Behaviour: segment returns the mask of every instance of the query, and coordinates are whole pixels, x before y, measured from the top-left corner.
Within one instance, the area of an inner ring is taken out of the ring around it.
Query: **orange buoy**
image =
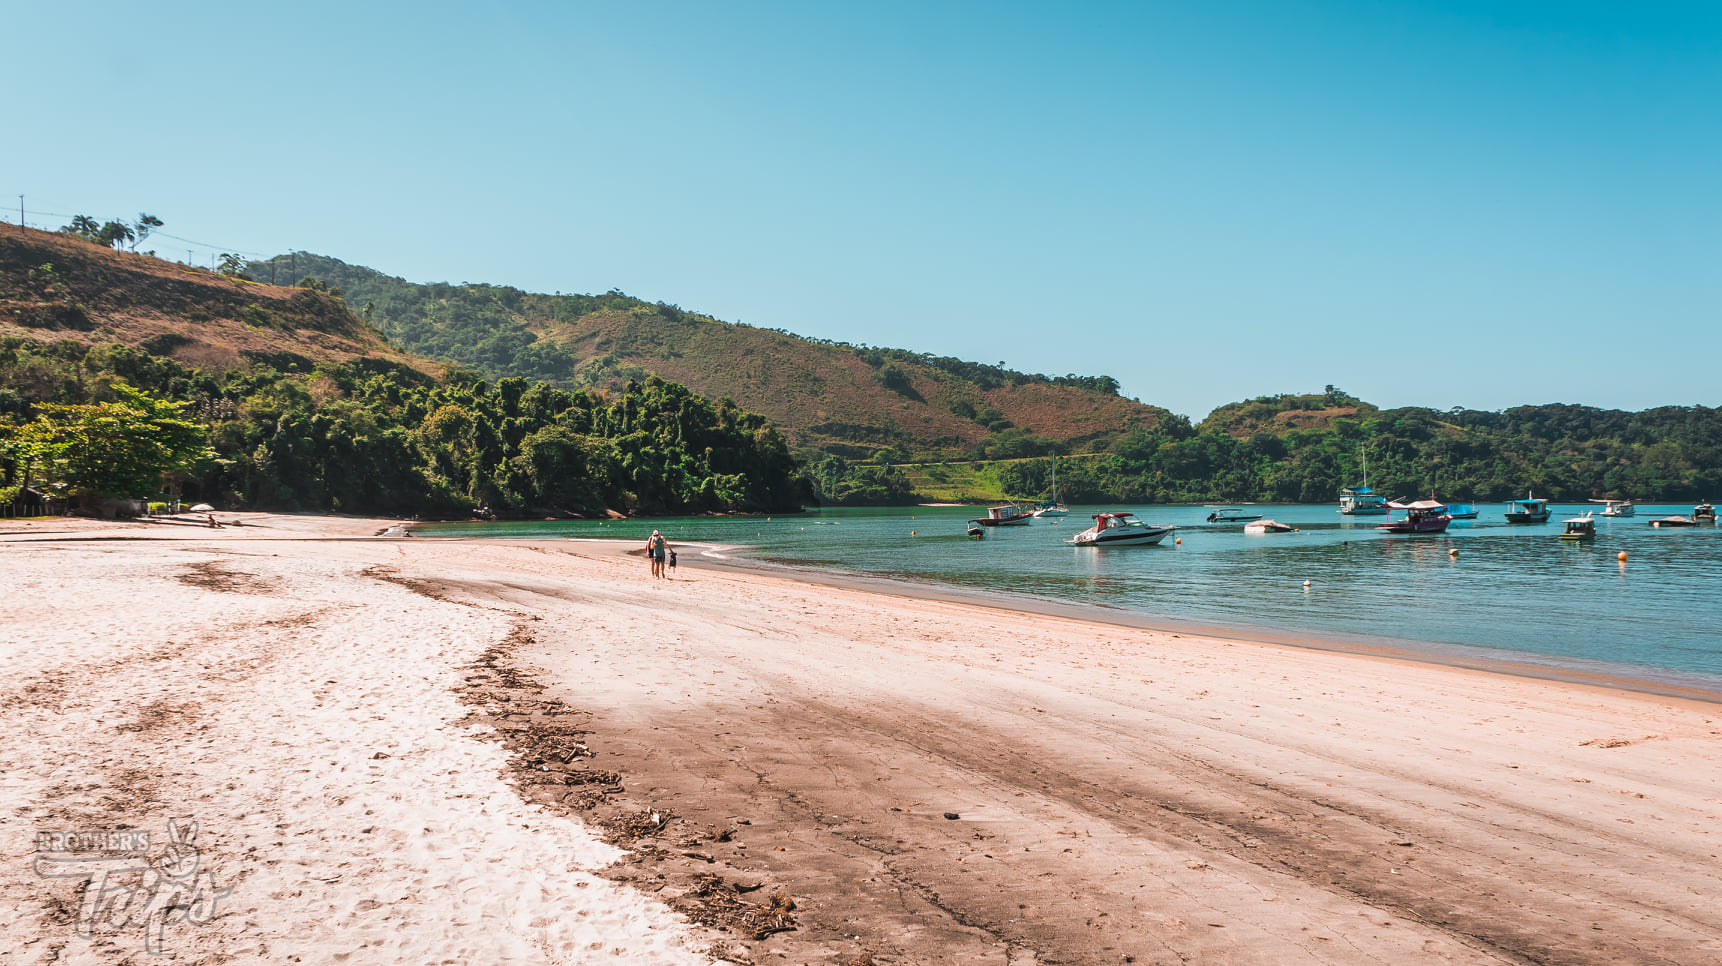
[[[1617,559],[1624,562],[1627,558],[1627,553],[1624,551],[1622,551],[1617,554]]]
[[[1175,538],[1175,544],[1180,546],[1182,542],[1181,538]]]
[[[911,537],[916,536],[916,532],[915,530],[911,530]]]
[[[1455,557],[1459,554],[1459,550],[1456,548],[1450,548],[1449,553],[1449,557]]]

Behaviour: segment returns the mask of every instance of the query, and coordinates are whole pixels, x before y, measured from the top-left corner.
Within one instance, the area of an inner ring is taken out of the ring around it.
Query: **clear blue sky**
[[[1228,400],[1335,384],[1377,404],[1488,408],[1557,400],[1631,409],[1722,400],[1722,3],[1582,2],[889,3],[142,4],[130,1],[15,5],[0,26],[0,87],[10,94],[0,140],[0,201],[24,192],[30,211],[163,217],[168,233],[230,251],[319,251],[417,281],[487,281],[543,291],[626,293],[799,334],[948,354],[1033,371],[1116,375],[1127,394],[1198,418]],[[209,247],[161,238],[161,254],[208,261]]]

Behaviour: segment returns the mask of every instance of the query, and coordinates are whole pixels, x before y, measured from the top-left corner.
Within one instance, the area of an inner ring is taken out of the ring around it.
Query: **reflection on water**
[[[1179,526],[1175,536],[1153,547],[1079,548],[1066,543],[1098,509],[1076,509],[1062,524],[993,528],[978,542],[963,533],[974,508],[853,509],[792,516],[471,524],[425,527],[420,533],[524,537],[619,537],[643,541],[655,526],[673,539],[742,547],[755,559],[940,583],[965,588],[1116,606],[1152,615],[1245,628],[1358,635],[1526,652],[1577,665],[1592,661],[1722,675],[1722,600],[1722,535],[1714,526],[1669,530],[1648,528],[1646,520],[1690,511],[1690,506],[1645,506],[1636,519],[1599,519],[1594,543],[1568,544],[1557,539],[1566,513],[1557,507],[1548,524],[1509,525],[1500,506],[1484,506],[1478,520],[1456,521],[1444,535],[1384,535],[1373,528],[1382,518],[1344,518],[1325,505],[1274,505],[1251,510],[1300,529],[1290,534],[1245,535],[1240,524],[1207,524],[1205,507],[1153,507],[1134,510],[1146,522]]]

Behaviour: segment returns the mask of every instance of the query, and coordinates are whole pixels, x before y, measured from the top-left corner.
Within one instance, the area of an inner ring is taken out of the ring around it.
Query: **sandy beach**
[[[1039,963],[1722,963],[1721,704],[1396,659],[1112,625],[811,583],[706,564],[688,547],[672,580],[652,580],[632,549],[581,542],[490,542],[382,535],[391,521],[218,513],[232,527],[80,521],[0,524],[0,761],[0,904],[0,964],[125,962],[1034,964]],[[134,836],[80,851],[62,833]]]

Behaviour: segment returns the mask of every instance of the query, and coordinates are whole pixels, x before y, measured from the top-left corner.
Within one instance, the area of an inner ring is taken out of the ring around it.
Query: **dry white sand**
[[[214,884],[233,888],[208,924],[168,923],[164,945],[179,960],[410,962],[697,962],[715,943],[753,962],[1032,963],[1722,963],[1720,708],[1711,704],[1362,656],[1179,636],[684,567],[673,582],[648,580],[645,562],[581,544],[486,544],[428,538],[312,540],[323,524],[255,518],[256,525],[144,542],[64,541],[14,527],[0,534],[0,568],[12,592],[0,604],[0,761],[1,902],[20,913],[0,926],[0,962],[112,961],[143,950],[137,929],[73,936],[77,889],[31,868],[32,837],[40,829],[166,828],[167,817],[193,817]],[[527,805],[504,776],[505,756],[453,695],[464,666],[528,621],[532,635],[515,656],[567,705],[589,711],[593,765],[624,775],[617,808],[661,808],[689,831],[728,826],[734,838],[653,842],[597,877],[618,854],[563,810]],[[767,883],[796,898],[798,930],[745,941],[684,922],[663,902],[700,871]]]

